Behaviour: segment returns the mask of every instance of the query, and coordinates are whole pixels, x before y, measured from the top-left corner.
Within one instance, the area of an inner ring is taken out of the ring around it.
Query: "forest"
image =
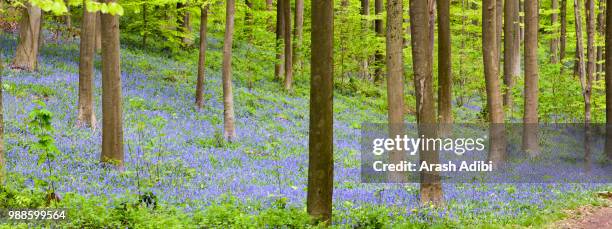
[[[0,229],[7,228],[612,228],[612,123],[612,71],[612,30],[605,25],[612,24],[611,0],[73,0],[0,0]]]

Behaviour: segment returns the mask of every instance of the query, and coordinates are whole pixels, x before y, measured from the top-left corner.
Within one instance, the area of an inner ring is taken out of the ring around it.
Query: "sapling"
[[[42,170],[48,173],[47,181],[39,180],[40,183],[47,188],[47,202],[60,201],[59,197],[56,193],[54,184],[57,180],[57,178],[54,174],[54,168],[52,164],[59,152],[55,144],[55,141],[53,135],[55,131],[51,123],[53,116],[52,112],[46,109],[46,104],[43,102],[38,100],[34,102],[38,105],[29,114],[30,121],[29,122],[29,126],[31,133],[35,135],[38,141],[32,143],[29,149],[31,153],[38,153],[39,157],[37,163],[38,166],[43,166]]]

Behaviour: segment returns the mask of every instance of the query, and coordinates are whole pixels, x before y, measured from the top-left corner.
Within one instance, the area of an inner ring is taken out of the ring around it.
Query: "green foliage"
[[[37,164],[43,171],[48,173],[47,180],[39,180],[36,182],[46,188],[49,194],[55,195],[55,189],[54,184],[58,179],[53,172],[53,168],[52,163],[58,155],[59,151],[55,145],[55,141],[53,136],[54,132],[54,128],[51,123],[53,115],[50,111],[46,109],[46,104],[41,101],[34,101],[38,105],[29,113],[30,120],[29,124],[30,130],[36,137],[38,140],[30,145],[30,152],[36,154],[38,152],[39,156]]]

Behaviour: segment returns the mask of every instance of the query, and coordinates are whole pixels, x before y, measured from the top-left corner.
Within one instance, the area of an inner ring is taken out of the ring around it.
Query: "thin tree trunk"
[[[498,50],[499,46],[496,42],[497,31],[497,9],[495,0],[483,0],[482,19],[483,17],[482,33],[484,72],[485,78],[487,99],[488,117],[490,125],[489,130],[489,141],[490,149],[489,158],[496,163],[500,161],[499,159],[504,157],[506,149],[505,133],[504,126],[504,116],[502,96],[498,77],[499,71],[499,63]]]
[[[77,126],[82,127],[86,126],[95,129],[96,127],[96,119],[93,107],[94,99],[94,61],[95,49],[96,13],[91,13],[86,10],[86,4],[84,4],[82,24],[81,25],[80,57],[79,66],[79,93]]]
[[[603,0],[599,0],[598,3],[597,25],[597,32],[599,36],[604,37],[605,35],[605,18],[604,20],[605,14],[604,16],[605,9]],[[604,59],[603,54],[604,51],[603,48],[605,46],[597,45],[597,61],[596,76],[596,80],[599,81],[600,77],[604,72],[603,59]]]
[[[334,171],[333,166],[333,0],[312,0],[311,9],[312,32],[311,37],[311,69],[310,106],[309,157],[307,203],[307,212],[317,220],[331,224],[332,210],[333,184]]]
[[[383,74],[383,70],[384,62],[382,53],[378,50],[377,50],[374,56],[375,70],[374,82],[376,83],[382,80]],[[381,19],[376,19],[375,22],[375,31],[377,36],[382,37],[384,36],[384,29],[383,20]],[[383,11],[383,0],[375,0],[375,15],[380,17],[382,15]]]
[[[301,63],[300,58],[301,54],[301,50],[303,42],[303,35],[304,13],[304,0],[295,0],[295,22],[294,37],[295,41],[293,44],[293,59],[292,57],[293,66],[301,67]]]
[[[102,46],[102,106],[103,116],[102,151],[101,161],[114,164],[123,169],[124,154],[123,135],[122,112],[122,98],[121,81],[120,58],[119,17],[108,14],[101,14]],[[115,2],[115,0],[104,0],[103,3],[108,3]]]
[[[207,32],[208,10],[208,6],[202,6],[201,9],[200,37],[199,52],[198,71],[196,89],[196,104],[197,108],[202,109],[204,102],[204,86],[205,80],[206,60],[207,38]]]
[[[282,5],[285,0],[280,0],[277,2],[276,17],[276,58],[275,71],[274,80],[279,82],[284,74],[285,70],[284,59],[285,61],[284,50],[284,33],[285,23],[283,14],[283,10]]]
[[[539,17],[538,6],[538,0],[531,0],[525,2],[525,44],[524,48],[525,58],[525,81],[524,85],[525,97],[524,107],[522,149],[533,156],[539,154],[538,131],[538,60],[537,56],[538,44]]]
[[[368,50],[364,50],[363,60],[361,61],[360,72],[360,76],[361,75],[363,79],[369,79],[370,75],[369,72],[369,68],[370,54],[366,51]],[[360,14],[363,16],[369,16],[370,14],[370,0],[361,0]],[[363,34],[367,34],[369,30],[368,20],[364,18],[363,20],[362,18],[363,24]]]
[[[67,12],[68,11],[66,15],[64,15],[64,19],[65,25],[67,29],[69,32],[72,31],[72,27],[71,12],[71,8],[69,4],[67,3],[69,2],[68,0],[64,0],[64,2],[67,8]]]
[[[27,8],[23,9],[22,17],[20,21],[19,38],[19,42],[16,50],[15,57],[13,61],[12,68],[20,69],[28,71],[33,71],[37,69],[40,34],[41,20],[42,13],[40,8],[28,4]]]
[[[417,121],[419,128],[419,136],[423,135],[428,138],[436,138],[437,135],[435,126],[436,120],[434,100],[433,79],[433,69],[431,43],[430,30],[432,29],[431,24],[430,6],[428,1],[415,0],[411,0],[409,12],[410,16],[412,53],[414,77],[414,84],[416,89]],[[420,198],[421,204],[426,204],[431,203],[437,205],[443,205],[443,193],[439,173],[435,172],[421,172]],[[439,157],[438,152],[434,150],[420,150],[420,160],[429,164],[434,163],[438,163]]]
[[[291,22],[291,0],[281,0],[285,2],[283,4],[284,36],[284,44],[285,42],[284,49],[284,59],[285,69],[284,88],[288,91],[292,89],[293,79],[293,61],[292,59],[293,55],[291,33],[292,35]]]
[[[179,15],[177,19],[178,24],[180,25],[178,31],[180,33],[182,33],[181,41],[183,46],[187,46],[191,45],[191,41],[190,37],[191,33],[191,29],[190,12],[186,9],[186,5],[183,3],[178,2],[176,7]]]
[[[504,12],[503,1],[505,0],[496,0],[496,36],[497,52],[498,62],[501,66],[502,61],[501,57],[502,47],[502,43],[503,23],[503,10]]]
[[[232,86],[232,48],[234,24],[235,6],[235,0],[226,0],[226,26],[224,38],[223,53],[223,68],[222,72],[223,90],[224,118],[224,137],[231,142],[236,136],[234,114],[234,110]]]
[[[560,36],[559,59],[562,63],[565,57],[566,47],[567,41],[566,43],[567,37],[567,0],[561,0],[560,13],[561,28],[560,29]],[[563,64],[561,68],[562,70],[564,69]]]
[[[147,8],[146,3],[143,3],[142,6],[143,25],[142,34],[142,45],[143,49],[146,49],[147,45],[147,37],[148,33],[147,28],[148,24],[147,15]]]
[[[596,65],[595,35],[595,27],[596,23],[595,12],[595,7],[594,0],[586,0],[586,7],[587,39],[587,54],[586,77],[586,82],[584,90],[585,104],[585,123],[590,123],[591,117],[591,89],[592,81],[595,77]]]
[[[558,13],[555,11],[559,9],[559,0],[551,0],[553,13],[552,12],[551,19],[551,25],[554,29],[553,30],[553,37],[550,42],[550,50],[551,60],[550,58],[551,63],[555,64],[559,62],[559,57],[558,53],[559,49],[559,40],[558,33],[556,28],[558,21]]]
[[[606,131],[605,150],[607,154],[608,159],[612,161],[612,50],[612,33],[612,29],[605,29],[605,49],[609,51],[604,52],[605,58],[605,83],[606,105]],[[612,25],[612,11],[611,13],[612,5],[612,0],[606,0],[605,15],[605,20],[606,25]]]
[[[390,139],[396,136],[402,136],[404,130],[403,126],[404,120],[404,81],[403,42],[403,29],[402,25],[403,21],[403,5],[402,0],[387,0],[387,19],[386,48],[387,82],[388,116],[389,134]],[[390,151],[389,155],[391,163],[400,163],[405,160],[404,151]],[[405,182],[405,175],[401,172],[389,172],[389,181],[394,182]]]
[[[438,92],[438,112],[439,122],[441,125],[441,135],[447,135],[450,129],[448,124],[452,123],[452,81],[451,42],[450,19],[450,0],[437,0],[438,18],[438,83],[439,87]]]
[[[576,62],[577,70],[577,74],[579,78],[581,84],[583,97],[585,102],[585,121],[586,123],[587,114],[586,109],[587,111],[587,102],[588,94],[586,90],[587,88],[587,83],[585,69],[583,40],[582,33],[581,8],[580,10],[581,5],[579,0],[574,0],[574,15],[576,19],[576,24],[575,22],[576,30],[576,35],[577,39],[576,40],[577,58]]]
[[[272,11],[273,7],[273,0],[266,0],[266,7],[268,11]]]
[[[506,0],[505,4],[504,39],[504,82],[505,88],[503,96],[504,105],[512,110],[513,104],[512,90],[514,89],[515,80],[521,73],[520,41],[519,32],[520,28],[519,13],[519,0]]]
[[[525,0],[519,0],[519,18],[521,25],[524,25],[525,21],[524,13],[525,13],[524,9],[525,5]],[[520,26],[519,31],[520,41],[521,43],[524,41],[524,37],[525,33],[524,26]]]

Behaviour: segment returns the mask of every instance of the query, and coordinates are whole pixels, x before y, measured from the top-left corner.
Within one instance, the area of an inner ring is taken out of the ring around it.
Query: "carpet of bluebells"
[[[292,95],[280,91],[277,84],[267,79],[257,81],[251,89],[247,87],[240,68],[234,72],[234,92],[237,138],[233,143],[224,141],[222,135],[222,90],[218,65],[219,50],[211,49],[206,79],[206,107],[200,111],[194,109],[195,61],[179,61],[123,47],[122,52],[122,75],[124,108],[125,172],[100,167],[98,162],[101,148],[101,129],[76,128],[78,92],[78,43],[74,41],[48,41],[41,51],[38,72],[30,73],[8,70],[3,77],[5,94],[4,99],[5,128],[7,151],[7,169],[10,174],[19,174],[25,187],[34,188],[36,179],[44,179],[48,175],[37,166],[38,155],[29,153],[28,144],[35,139],[27,130],[28,114],[35,107],[34,100],[43,100],[54,114],[53,121],[56,143],[61,152],[52,165],[58,180],[55,185],[60,195],[75,193],[85,197],[99,197],[111,200],[146,192],[152,192],[162,205],[174,206],[188,213],[208,206],[230,196],[240,204],[247,206],[271,206],[281,200],[291,207],[305,209],[308,155],[308,104],[307,89],[297,89]],[[392,223],[397,219],[412,222],[452,221],[485,224],[489,222],[519,224],[525,219],[537,214],[552,211],[550,206],[572,199],[579,199],[575,193],[588,193],[603,187],[591,184],[444,184],[444,193],[447,204],[446,208],[434,210],[418,206],[418,184],[395,185],[389,184],[363,184],[360,179],[360,125],[364,122],[383,122],[386,118],[383,105],[371,98],[347,96],[336,94],[334,107],[335,177],[334,186],[334,225],[359,225],[370,212],[385,212],[372,218],[386,217]],[[0,54],[7,65],[12,57],[16,46],[15,35],[1,34],[0,39]],[[96,69],[95,113],[99,121],[103,118],[101,112],[101,73]],[[305,87],[307,78],[303,76],[301,87]],[[477,111],[459,110],[459,114]],[[101,64],[96,59],[96,68]]]

